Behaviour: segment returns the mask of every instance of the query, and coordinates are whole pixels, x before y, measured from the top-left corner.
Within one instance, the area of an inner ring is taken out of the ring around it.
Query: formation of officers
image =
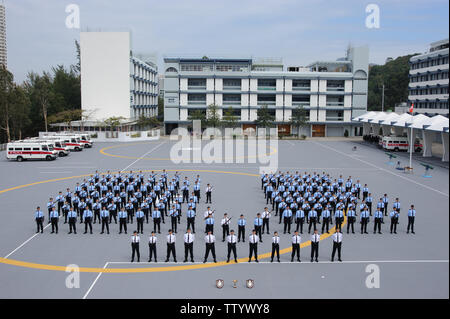
[[[338,179],[331,179],[329,174],[287,173],[280,172],[276,174],[261,174],[261,189],[264,193],[267,205],[261,213],[257,213],[251,226],[251,235],[245,236],[247,221],[242,213],[236,221],[237,233],[230,228],[232,219],[226,212],[220,222],[222,242],[227,242],[227,263],[232,256],[237,263],[236,243],[249,241],[249,262],[254,258],[258,263],[258,243],[263,242],[263,234],[270,234],[270,224],[273,217],[279,224],[283,223],[283,234],[291,234],[291,225],[295,223],[295,230],[291,237],[292,247],[291,261],[300,261],[300,246],[305,223],[311,238],[311,261],[318,261],[320,235],[318,231],[321,223],[321,233],[328,233],[334,222],[337,230],[332,236],[333,240],[332,262],[336,251],[341,262],[342,229],[345,215],[347,219],[347,232],[355,233],[354,226],[359,213],[361,233],[367,235],[367,225],[373,220],[373,232],[381,234],[381,230],[385,217],[390,216],[390,232],[396,234],[402,208],[399,199],[395,199],[389,213],[389,199],[386,193],[375,204],[367,184],[361,185],[359,180],[354,181],[350,175],[345,181],[340,175]],[[65,193],[61,192],[54,198],[50,198],[47,204],[48,220],[52,228],[52,233],[58,233],[58,225],[61,219],[68,225],[69,233],[77,234],[77,223],[84,224],[84,233],[92,233],[92,224],[101,223],[101,234],[110,233],[109,224],[119,222],[119,233],[127,233],[127,226],[136,219],[137,229],[131,238],[132,250],[132,261],[140,259],[139,245],[140,241],[139,233],[144,234],[144,225],[153,222],[153,230],[148,240],[149,250],[149,261],[157,261],[156,253],[157,234],[161,234],[160,223],[170,222],[171,228],[167,235],[167,251],[166,262],[172,257],[176,263],[176,236],[183,212],[182,204],[186,203],[185,210],[187,225],[183,236],[185,251],[184,262],[194,262],[193,249],[195,238],[195,221],[201,194],[201,177],[197,175],[192,185],[186,176],[183,180],[177,171],[171,179],[164,169],[159,175],[152,171],[146,179],[142,171],[100,175],[97,171],[81,183],[77,183],[73,192],[68,188]],[[216,263],[216,238],[214,234],[215,218],[215,211],[208,206],[202,217],[205,224],[205,255],[202,262],[208,262],[209,254]],[[271,262],[276,258],[280,262],[279,255],[280,236],[278,232],[273,232]],[[38,232],[43,232],[45,215],[38,206],[34,216]],[[414,233],[414,223],[416,212],[413,204],[408,211],[408,220],[407,233]],[[204,189],[207,204],[211,202],[213,187],[208,183]]]

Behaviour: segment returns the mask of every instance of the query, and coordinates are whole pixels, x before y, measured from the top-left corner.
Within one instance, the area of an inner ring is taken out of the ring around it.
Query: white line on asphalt
[[[349,264],[374,263],[436,263],[449,263],[449,260],[372,260],[344,261],[340,262],[338,261],[323,261],[315,262],[311,263],[309,260],[305,262],[305,259],[302,263],[296,262],[287,262],[289,261],[277,262],[261,261],[257,264],[253,259],[251,263],[247,262],[239,262],[238,264],[244,265],[263,264],[338,264],[342,263]],[[107,264],[132,264],[136,265],[145,264],[151,264],[155,265],[162,264],[175,264],[179,265],[190,264],[203,264],[203,262],[189,262],[185,263],[165,262],[131,262],[111,261]],[[230,261],[230,265],[235,264],[233,261]],[[211,265],[211,262],[206,263]]]
[[[161,142],[163,143],[159,144],[144,154],[129,165],[121,170],[122,171],[124,171],[140,160],[144,158],[146,155],[155,150],[167,142]]]
[[[393,175],[425,188],[445,196],[449,198],[449,194],[447,194],[438,190],[418,182],[395,173],[383,168],[371,163],[361,159],[357,158],[335,149],[317,142],[312,142],[322,147],[327,148],[341,154],[366,164],[379,169]]]
[[[92,289],[102,274],[102,272],[100,272],[97,276],[93,283],[91,285],[88,290],[85,294],[82,299],[86,299]],[[107,261],[102,269],[106,269],[109,263]]]
[[[32,239],[38,235],[40,234],[38,233],[35,234],[28,239],[15,249],[3,258],[5,258],[6,259],[22,247],[27,243],[32,240]],[[42,229],[46,230],[45,229],[51,225],[52,224],[48,224]]]
[[[50,173],[72,173],[72,171],[40,171],[39,173],[45,174]]]

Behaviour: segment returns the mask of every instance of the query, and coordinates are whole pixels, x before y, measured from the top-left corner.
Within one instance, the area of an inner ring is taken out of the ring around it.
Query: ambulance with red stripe
[[[15,142],[7,143],[6,157],[7,159],[16,160],[20,162],[24,160],[29,160],[38,159],[50,161],[56,159],[58,153],[54,150],[53,145],[45,142],[35,142],[17,141]]]
[[[90,135],[85,133],[68,133],[60,132],[58,133],[54,133],[44,134],[43,137],[45,138],[50,137],[54,137],[67,138],[68,136],[72,137],[76,137],[83,148],[91,148],[93,143],[91,139],[90,140]]]
[[[26,142],[39,142],[52,144],[54,149],[58,153],[59,157],[67,156],[70,152],[69,148],[64,142],[64,140],[59,137],[47,137],[43,139],[41,139],[37,137],[33,138],[31,138],[23,140]]]
[[[392,136],[384,136],[382,139],[382,145],[383,149],[387,150],[396,151],[408,151],[409,145],[408,138],[406,137]],[[422,145],[418,139],[416,139],[415,142],[414,148],[415,152],[419,152],[421,151],[423,146]]]

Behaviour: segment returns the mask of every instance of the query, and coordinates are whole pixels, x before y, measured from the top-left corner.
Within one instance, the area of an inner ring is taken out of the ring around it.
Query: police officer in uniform
[[[76,222],[77,214],[74,210],[73,207],[70,207],[70,209],[67,215],[68,219],[69,227],[69,233],[67,234],[71,234],[73,232],[75,235],[76,233]]]
[[[50,213],[50,219],[52,227],[52,232],[50,233],[55,233],[55,230],[57,235],[58,231],[58,227],[59,215],[57,211],[56,212],[54,205]]]
[[[210,184],[207,184],[206,191],[205,189],[206,195],[206,202],[204,203],[211,203],[212,185],[211,187]]]
[[[272,263],[275,255],[276,254],[277,256],[277,261],[280,262],[279,245],[280,241],[280,237],[278,235],[278,231],[277,233],[275,230],[274,235],[272,238],[272,250],[271,257],[271,261]]]
[[[123,233],[122,232],[122,227],[124,230],[125,234],[127,234],[127,212],[126,212],[124,207],[122,207],[118,214],[119,222],[119,234]]]
[[[135,252],[137,255],[137,262],[140,262],[140,257],[139,246],[140,238],[137,231],[134,231],[132,236],[131,239],[132,255],[131,262],[134,262]]]
[[[283,216],[284,224],[284,233],[285,235],[287,230],[290,235],[291,220],[292,218],[292,210],[288,207],[285,209],[284,210],[282,216]]]
[[[334,262],[334,259],[336,251],[338,252],[338,260],[342,263],[341,256],[342,240],[343,236],[339,228],[336,228],[336,232],[332,235],[333,243],[333,247],[331,261]]]
[[[152,261],[152,257],[154,256],[155,264],[157,261],[157,252],[156,250],[157,238],[154,231],[153,232],[152,230],[151,235],[149,238],[149,258],[148,262],[150,262]]]
[[[156,228],[158,228],[158,234],[162,233],[160,232],[161,214],[161,213],[158,208],[159,207],[155,207],[154,211],[152,213],[152,217],[153,221],[154,231],[152,232],[156,232]]]
[[[408,234],[410,229],[411,229],[411,233],[414,234],[415,234],[414,229],[414,225],[416,213],[416,211],[413,204],[411,207],[408,211],[408,219],[407,232]]]
[[[245,241],[245,231],[246,221],[243,214],[241,214],[239,219],[238,220],[238,242],[240,242],[241,241],[241,237],[242,235],[242,240],[244,243]]]
[[[317,212],[313,208],[309,213],[308,215],[309,221],[308,233],[310,233],[311,229],[311,228],[314,224],[313,230],[316,229],[316,224],[318,217]]]
[[[362,234],[368,234],[367,230],[367,226],[370,218],[370,214],[367,208],[363,208],[365,209],[360,213],[361,233]]]
[[[255,257],[255,261],[258,262],[257,248],[259,239],[258,235],[256,234],[256,230],[254,229],[253,228],[252,233],[249,237],[249,258],[248,262],[251,262],[252,255],[256,256]]]
[[[292,237],[292,247],[291,262],[295,261],[294,260],[295,255],[297,255],[297,261],[300,262],[301,262],[300,257],[300,247],[301,237],[298,232],[299,231],[295,231],[293,236]]]
[[[173,234],[171,229],[169,229],[167,237],[167,256],[165,262],[168,262],[170,257],[170,254],[172,254],[175,264],[177,262],[176,257],[176,252],[175,248],[176,236]]]
[[[378,208],[374,215],[374,233],[375,235],[376,231],[378,227],[378,233],[381,234],[381,225],[383,217],[383,212],[379,209]]]
[[[136,213],[137,228],[137,232],[141,231],[141,234],[143,234],[144,216],[145,216],[143,211],[139,208],[138,207],[138,211]]]
[[[238,263],[237,258],[236,247],[237,237],[235,234],[234,230],[231,230],[230,233],[231,234],[227,236],[227,245],[228,249],[227,258],[227,263],[229,263],[230,259],[231,252],[233,252],[235,263]]]
[[[331,212],[328,207],[322,213],[322,233],[324,233],[325,228],[326,230],[326,232],[329,233],[329,225],[331,217]]]
[[[257,216],[254,221],[254,228],[259,237],[259,241],[262,242],[262,228],[263,220],[260,213],[257,213]]]
[[[215,246],[215,236],[210,232],[212,231],[208,231],[208,233],[205,237],[206,248],[205,255],[203,263],[206,263],[209,253],[210,251],[213,257],[214,263],[216,263]]]
[[[266,206],[263,211],[261,216],[263,221],[262,229],[262,233],[264,233],[265,230],[267,230],[267,234],[269,234],[269,221],[271,217],[271,213]]]
[[[101,218],[102,228],[101,234],[105,233],[104,232],[105,226],[107,230],[107,234],[109,234],[109,211],[105,208],[107,207],[103,207],[100,214]]]
[[[351,209],[350,207],[348,211],[347,212],[347,219],[348,217],[347,224],[347,235],[349,232],[351,226],[352,233],[354,234],[354,224],[356,220],[356,213],[354,209],[353,210],[353,206]]]
[[[184,234],[184,240],[185,254],[185,258],[183,262],[187,262],[188,260],[188,254],[190,254],[192,264],[194,262],[193,253],[193,243],[195,239],[195,235],[191,233],[191,229],[189,228],[188,227],[186,234]]]
[[[312,263],[315,257],[315,261],[318,262],[319,246],[320,236],[317,229],[315,229],[313,234],[311,236],[311,261]]]
[[[191,228],[193,233],[195,234],[195,218],[196,214],[194,210],[193,209],[189,209],[186,213],[187,219],[187,228]]]
[[[44,215],[42,211],[41,211],[39,206],[38,206],[35,213],[35,219],[37,227],[37,229],[36,233],[39,233],[39,230],[42,234],[43,232],[43,227]]]
[[[394,207],[392,212],[390,214],[391,222],[390,227],[390,231],[391,235],[392,233],[397,234],[396,229],[397,229],[397,225],[399,217],[399,214],[396,208]]]
[[[88,208],[87,208],[84,210],[83,217],[85,225],[85,230],[84,234],[88,233],[87,232],[88,226],[91,234],[92,234],[92,221],[93,215],[92,211]]]

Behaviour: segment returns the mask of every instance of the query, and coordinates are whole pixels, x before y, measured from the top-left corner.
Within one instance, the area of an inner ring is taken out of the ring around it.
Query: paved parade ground
[[[449,298],[449,173],[447,168],[437,167],[431,171],[432,178],[422,178],[423,168],[417,161],[413,162],[414,174],[407,174],[388,164],[388,157],[380,150],[353,141],[310,139],[305,141],[279,140],[277,145],[266,147],[267,154],[278,155],[277,170],[303,173],[326,172],[333,178],[352,176],[355,182],[358,178],[363,186],[366,182],[373,194],[374,205],[385,192],[390,198],[390,212],[395,198],[399,196],[402,208],[397,235],[389,233],[389,218],[385,217],[381,234],[372,234],[373,220],[368,227],[368,235],[359,234],[359,215],[354,234],[348,234],[343,226],[342,263],[330,261],[332,245],[331,233],[321,237],[319,252],[319,263],[310,263],[310,245],[307,231],[302,234],[301,263],[290,263],[290,234],[283,235],[277,216],[271,218],[270,231],[278,230],[281,234],[281,263],[270,263],[271,235],[263,234],[263,243],[259,244],[260,263],[248,263],[249,241],[237,245],[239,264],[226,263],[226,243],[222,243],[220,220],[225,211],[232,217],[231,228],[237,230],[237,219],[242,212],[247,219],[246,236],[250,231],[256,212],[262,212],[266,202],[260,187],[260,163],[252,163],[252,156],[245,154],[243,163],[194,163],[176,164],[169,160],[170,152],[175,142],[165,138],[150,142],[130,143],[95,143],[94,147],[52,162],[40,161],[6,161],[4,152],[0,152],[0,257],[0,298],[270,298]],[[170,177],[178,170],[192,182],[198,173],[202,180],[202,196],[197,212],[194,251],[195,263],[183,263],[184,251],[182,235],[186,226],[186,204],[177,236],[176,250],[178,263],[164,263],[166,252],[166,235],[171,223],[167,219],[158,238],[158,263],[147,263],[148,253],[147,238],[153,228],[152,222],[145,224],[140,246],[141,263],[131,263],[130,237],[135,225],[128,225],[128,235],[118,233],[118,225],[110,224],[111,235],[101,234],[99,224],[93,225],[94,234],[83,234],[85,228],[77,223],[78,235],[68,235],[68,225],[60,221],[58,234],[50,234],[51,227],[47,225],[46,200],[69,187],[72,191],[77,183],[95,172],[143,170],[147,178],[149,171],[167,169]],[[217,238],[216,249],[218,263],[202,263],[205,250],[203,213],[206,209],[204,190],[207,182],[214,186],[211,207],[216,210],[215,234]],[[66,280],[70,273],[65,271],[68,265],[77,265],[81,270],[79,288],[66,288]],[[41,206],[46,217],[44,234],[35,234],[34,214],[36,206]],[[406,234],[407,210],[413,203],[417,212],[414,234]],[[379,275],[379,288],[367,288],[367,277]],[[247,279],[254,279],[254,286],[251,290],[244,286]],[[216,279],[223,279],[226,285],[221,289],[216,288]],[[233,280],[237,280],[237,288],[232,288]]]

